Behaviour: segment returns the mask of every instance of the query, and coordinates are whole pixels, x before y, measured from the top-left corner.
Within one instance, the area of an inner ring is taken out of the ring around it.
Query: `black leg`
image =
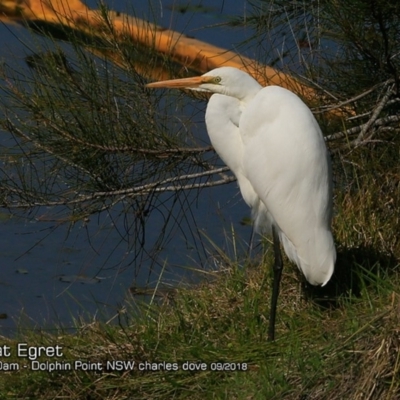
[[[271,299],[270,315],[269,319],[268,336],[268,341],[273,341],[275,338],[275,326],[277,303],[279,294],[280,284],[282,273],[283,266],[279,237],[274,226],[272,227],[273,241],[274,255],[273,278],[273,287]]]

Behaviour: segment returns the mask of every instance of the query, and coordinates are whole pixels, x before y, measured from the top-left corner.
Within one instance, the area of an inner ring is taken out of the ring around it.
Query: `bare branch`
[[[325,137],[326,142],[327,141],[331,141],[355,134],[360,132],[366,124],[362,124],[362,125],[351,128],[347,130],[341,131]],[[379,127],[389,123],[398,122],[400,121],[400,115],[392,115],[390,116],[384,117],[376,120],[372,123],[372,127],[373,126]]]
[[[390,96],[393,92],[394,86],[394,84],[391,84],[389,88],[387,90],[385,94],[377,105],[374,111],[371,116],[371,117],[366,124],[364,124],[357,138],[353,141],[352,145],[356,146],[359,145],[364,138],[367,132],[377,119],[382,110],[388,101],[390,97]]]

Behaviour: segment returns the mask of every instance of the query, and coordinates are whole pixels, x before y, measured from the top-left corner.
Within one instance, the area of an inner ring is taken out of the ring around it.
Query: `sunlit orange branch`
[[[220,66],[232,66],[246,71],[256,78],[262,85],[269,85],[274,84],[286,87],[310,99],[315,97],[315,91],[291,77],[270,67],[257,63],[256,61],[233,52],[186,36],[178,32],[161,28],[154,24],[127,15],[110,12],[107,17],[109,24],[117,35],[129,36],[136,42],[149,47],[155,48],[157,52],[167,55],[184,66],[198,72],[203,73]],[[92,10],[87,7],[79,0],[0,0],[0,17],[5,21],[23,22],[28,21],[40,21],[64,25],[68,27],[85,31],[89,29],[91,34],[104,36],[104,19],[98,10]],[[158,70],[153,78],[157,79],[164,78],[167,71],[162,72]]]

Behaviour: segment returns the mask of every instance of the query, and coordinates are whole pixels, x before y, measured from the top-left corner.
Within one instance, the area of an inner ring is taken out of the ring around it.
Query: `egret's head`
[[[201,76],[179,79],[156,82],[148,84],[145,87],[156,88],[171,88],[196,90],[222,94],[243,100],[248,96],[254,94],[260,90],[261,86],[258,82],[245,72],[233,67],[222,67],[210,71]]]

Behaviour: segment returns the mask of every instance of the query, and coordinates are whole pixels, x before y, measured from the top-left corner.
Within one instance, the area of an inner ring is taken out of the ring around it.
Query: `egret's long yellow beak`
[[[209,82],[211,77],[205,76],[196,76],[198,77],[193,77],[180,79],[176,79],[156,82],[150,83],[145,85],[146,87],[153,88],[173,88],[177,89],[182,88],[196,88],[205,83]]]

